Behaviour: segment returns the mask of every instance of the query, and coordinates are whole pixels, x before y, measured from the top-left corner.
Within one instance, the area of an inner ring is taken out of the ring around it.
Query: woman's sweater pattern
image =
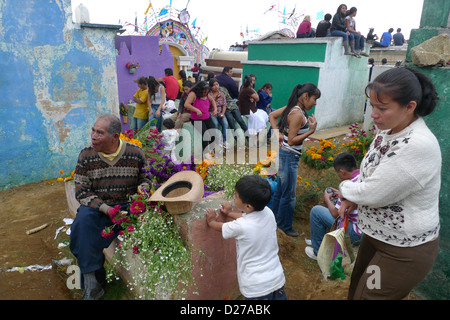
[[[345,181],[341,183],[340,188],[343,197],[353,202],[358,203],[359,217],[358,225],[364,233],[378,240],[395,246],[406,247],[413,247],[436,239],[440,230],[439,213],[439,194],[441,178],[441,166],[442,160],[438,142],[426,125],[423,119],[419,119],[398,134],[389,135],[387,131],[381,131],[376,137],[361,164],[360,184],[356,184]]]

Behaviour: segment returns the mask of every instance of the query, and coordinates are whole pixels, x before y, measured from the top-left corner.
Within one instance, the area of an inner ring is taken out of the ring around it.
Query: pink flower
[[[133,252],[134,254],[138,254],[139,252],[139,248],[136,246],[133,247]]]
[[[109,210],[109,213],[112,219],[114,219],[118,213],[119,211],[120,213],[121,207],[122,206],[118,205],[113,208]]]
[[[111,238],[114,234],[114,231],[113,230],[109,230],[109,228],[102,230],[101,234],[103,238],[107,239]]]
[[[139,215],[145,212],[146,211],[146,207],[144,203],[140,201],[133,201],[130,207],[130,212],[135,215]]]
[[[132,233],[134,230],[134,228],[131,224],[129,227],[128,225],[127,231],[128,233]]]

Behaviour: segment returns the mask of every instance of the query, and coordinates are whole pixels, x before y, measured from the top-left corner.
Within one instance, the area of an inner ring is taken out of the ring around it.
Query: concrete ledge
[[[205,217],[207,208],[218,208],[220,204],[224,199],[223,193],[217,193],[201,200],[199,203],[195,204],[191,212],[183,215],[174,216],[174,220],[180,228],[180,235],[186,242],[192,253],[193,274],[195,281],[195,286],[188,289],[188,293],[184,298],[188,300],[213,300],[236,299],[240,294],[237,278],[236,245],[234,239],[225,240],[220,232],[214,231],[207,226]],[[68,205],[73,218],[75,218],[79,204],[75,197],[75,188],[74,183],[65,183],[66,194]],[[120,267],[116,269],[124,282],[128,284],[132,281],[133,273],[135,269],[140,263],[138,257],[130,254],[130,262],[132,265],[130,271]],[[111,261],[119,241],[114,240],[110,246],[104,250],[105,257],[107,261]],[[161,299],[167,299],[167,297],[161,297]]]
[[[320,140],[321,139],[327,140],[333,138],[350,133],[350,131],[349,126],[341,126],[343,127],[338,127],[334,128],[324,129],[317,131],[312,135],[311,134],[310,139]]]

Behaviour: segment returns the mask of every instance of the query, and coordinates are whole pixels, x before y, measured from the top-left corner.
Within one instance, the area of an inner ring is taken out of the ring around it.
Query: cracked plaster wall
[[[117,31],[113,28],[91,27],[82,27],[72,22],[72,12],[70,0],[51,0],[47,1],[31,0],[0,0],[0,168],[0,190],[58,177],[60,168],[69,173],[74,169],[80,150],[88,144],[90,139],[90,130],[98,115],[104,113],[113,113],[118,115],[118,96],[116,64],[115,38]]]

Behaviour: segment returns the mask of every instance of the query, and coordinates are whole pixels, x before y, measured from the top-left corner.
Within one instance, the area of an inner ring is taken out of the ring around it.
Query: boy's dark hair
[[[138,81],[136,82],[141,85],[143,84],[148,85],[148,83],[147,78],[143,77],[139,77]]]
[[[233,69],[231,66],[226,66],[224,67],[222,72],[225,73],[226,73]]]
[[[350,173],[354,171],[358,168],[357,166],[357,162],[354,156],[348,152],[344,152],[335,157],[333,164],[334,169],[336,170],[343,169]]]
[[[173,120],[169,118],[168,118],[163,121],[163,126],[168,129],[173,129],[175,126],[175,124]]]
[[[165,74],[165,75],[169,76],[173,76],[173,72],[172,68],[167,68],[164,70]]]
[[[235,189],[243,203],[251,205],[256,211],[262,211],[269,203],[271,199],[271,187],[268,181],[264,179],[258,175],[249,175],[239,179],[235,186]]]
[[[328,13],[327,13],[324,18],[325,21],[330,21],[332,19],[332,15]]]

